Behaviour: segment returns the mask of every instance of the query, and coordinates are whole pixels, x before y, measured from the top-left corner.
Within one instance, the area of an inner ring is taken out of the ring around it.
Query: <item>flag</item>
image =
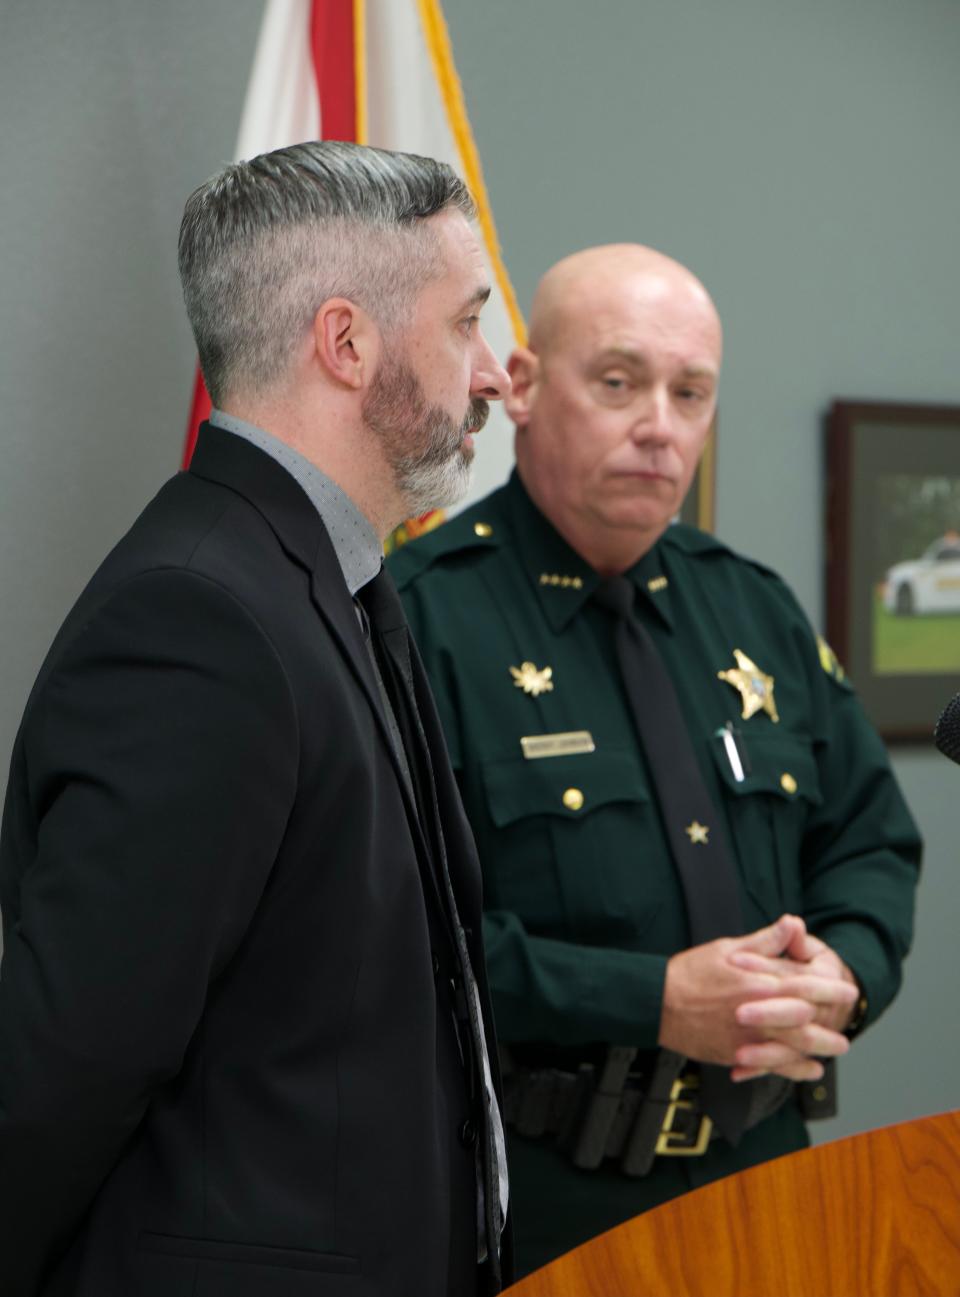
[[[501,361],[525,338],[524,325],[500,251],[494,221],[439,0],[266,0],[234,156],[242,160],[276,148],[313,139],[340,139],[429,156],[449,163],[466,182],[477,204],[480,230],[493,292],[483,312],[483,332]],[[512,462],[512,430],[499,404],[495,403],[485,429],[477,440],[470,499],[478,498],[505,480]],[[210,401],[198,371],[183,460],[189,464],[199,423],[209,414]],[[398,539],[417,534],[443,519],[436,511],[404,525]]]

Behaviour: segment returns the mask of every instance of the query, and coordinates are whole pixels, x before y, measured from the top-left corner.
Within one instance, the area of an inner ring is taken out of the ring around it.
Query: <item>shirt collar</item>
[[[533,503],[514,469],[506,489],[506,498],[513,530],[518,542],[517,552],[548,622],[555,631],[563,630],[590,598],[601,581],[600,576],[567,542]],[[644,603],[672,630],[673,622],[668,580],[663,561],[662,539],[625,574],[635,585]]]
[[[377,574],[383,562],[382,545],[370,522],[343,490],[309,460],[277,437],[254,425],[218,409],[213,409],[208,420],[211,424],[252,443],[277,462],[297,481],[316,509],[328,533],[350,594],[354,594]]]

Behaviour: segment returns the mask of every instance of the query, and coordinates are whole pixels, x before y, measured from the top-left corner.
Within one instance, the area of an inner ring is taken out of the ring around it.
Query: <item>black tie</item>
[[[382,675],[384,688],[395,716],[409,768],[418,813],[424,835],[429,838],[445,896],[463,981],[463,1008],[478,1072],[484,1133],[478,1153],[478,1188],[482,1193],[484,1216],[482,1235],[489,1246],[495,1275],[499,1275],[499,1253],[502,1222],[500,1202],[500,1173],[505,1171],[505,1152],[501,1120],[495,1097],[488,1089],[490,1069],[476,983],[449,873],[430,751],[416,699],[415,671],[422,673],[422,666],[413,652],[406,617],[394,583],[383,566],[375,578],[360,590],[357,596],[367,613],[376,657]],[[484,1260],[488,1247],[482,1245],[479,1260]]]
[[[358,592],[358,598],[366,613],[370,627],[370,641],[388,722],[404,775],[409,782],[423,833],[429,836],[434,828],[427,791],[429,755],[415,699],[408,624],[394,585],[385,568],[381,567],[377,575]],[[435,856],[440,853],[435,839],[431,844]]]
[[[724,837],[721,821],[703,779],[671,677],[647,630],[635,615],[635,585],[622,575],[604,582],[594,594],[598,603],[616,617],[615,643],[622,677],[642,746],[649,764],[670,848],[683,886],[692,944],[697,945],[724,936],[736,936],[743,932],[737,873]],[[736,1144],[743,1131],[751,1105],[750,1085],[734,1085],[726,1068],[701,1063],[701,1090],[703,1107],[729,1141]]]

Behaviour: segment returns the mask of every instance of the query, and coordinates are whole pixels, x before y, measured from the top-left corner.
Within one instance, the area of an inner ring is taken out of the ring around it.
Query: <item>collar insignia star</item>
[[[542,572],[539,576],[539,585],[546,586],[569,588],[579,590],[583,588],[583,579],[579,576],[573,576],[565,574]]]
[[[741,696],[742,706],[742,719],[747,720],[761,710],[766,712],[776,724],[779,720],[774,697],[774,678],[764,673],[748,656],[737,648],[733,652],[738,668],[717,672],[718,677],[737,689]]]
[[[693,845],[709,845],[708,841],[709,827],[702,824],[695,820],[690,825],[686,826],[685,831]]]
[[[552,668],[548,666],[541,669],[537,668],[533,662],[524,661],[519,668],[510,665],[509,669],[514,681],[515,687],[522,689],[525,694],[537,697],[542,693],[552,691],[554,687],[552,679]]]

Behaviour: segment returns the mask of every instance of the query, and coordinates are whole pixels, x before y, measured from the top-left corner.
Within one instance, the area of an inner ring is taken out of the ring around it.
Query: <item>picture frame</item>
[[[677,516],[677,520],[705,531],[712,532],[715,526],[715,496],[716,472],[717,419],[715,415],[694,477]]]
[[[832,648],[882,736],[891,742],[930,742],[938,714],[960,687],[960,406],[906,404],[838,399],[832,405],[826,420],[826,632]]]

